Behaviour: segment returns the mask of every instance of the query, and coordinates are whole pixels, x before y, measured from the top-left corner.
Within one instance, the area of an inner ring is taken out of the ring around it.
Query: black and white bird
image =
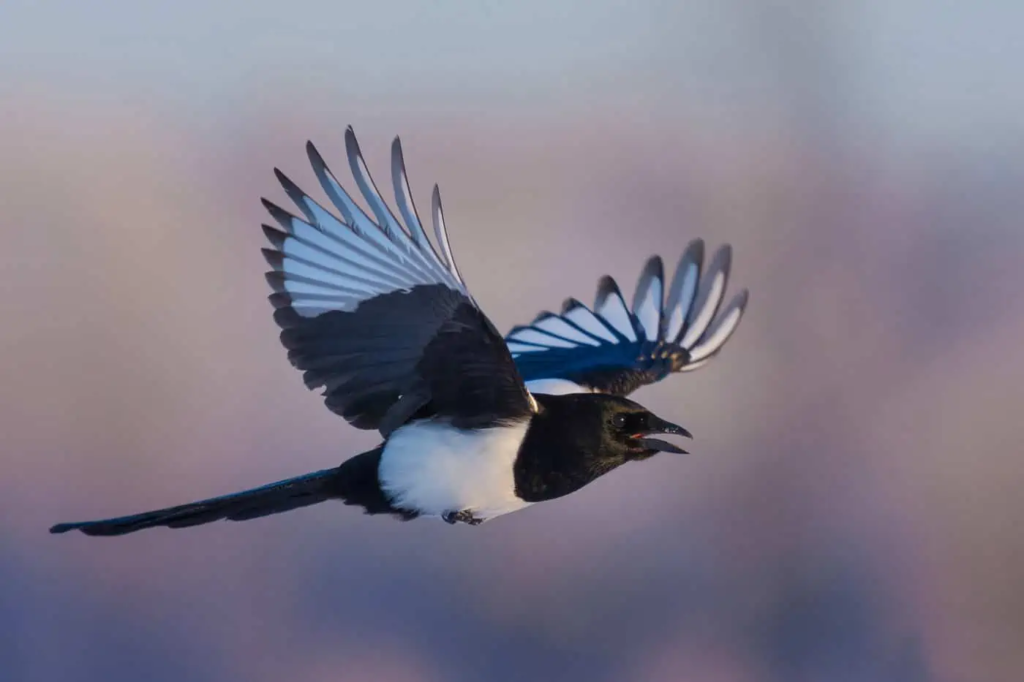
[[[302,372],[308,389],[322,389],[327,407],[357,428],[379,430],[383,443],[334,467],[239,493],[129,516],[53,526],[53,534],[74,530],[96,536],[119,535],[157,526],[188,527],[222,519],[247,520],[332,500],[405,519],[429,516],[472,525],[571,493],[627,462],[645,460],[660,452],[685,452],[658,435],[691,436],[684,428],[660,418],[626,397],[639,387],[701,366],[718,353],[737,327],[748,299],[744,290],[722,308],[730,269],[730,247],[721,247],[704,270],[704,247],[699,239],[688,244],[667,288],[662,261],[657,256],[647,261],[629,308],[613,278],[601,278],[593,310],[570,298],[558,314],[543,312],[528,326],[515,327],[504,339],[471,296],[455,263],[447,236],[438,189],[434,188],[431,211],[436,247],[429,241],[413,202],[399,138],[392,145],[392,179],[400,220],[386,204],[368,171],[351,127],[344,136],[350,169],[372,217],[354,202],[310,142],[306,147],[313,170],[339,216],[321,206],[278,170],[274,172],[301,215],[297,216],[264,199],[263,203],[278,226],[262,227],[273,248],[262,250],[273,271],[267,273],[275,316],[290,362]]]

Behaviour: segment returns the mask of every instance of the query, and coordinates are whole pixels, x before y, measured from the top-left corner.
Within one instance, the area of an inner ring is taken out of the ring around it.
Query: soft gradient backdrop
[[[1024,190],[1024,3],[919,0],[473,3],[248,1],[154,3],[5,0],[0,10],[0,675],[5,681],[422,681],[981,682],[1024,679],[1024,437],[1020,414],[1024,401]],[[425,205],[432,182],[441,183],[453,245],[467,283],[503,330],[572,295],[589,301],[599,275],[614,274],[629,293],[646,256],[659,252],[672,264],[691,237],[735,245],[733,286],[752,290],[747,317],[723,355],[704,369],[642,391],[640,400],[695,432],[694,455],[626,467],[576,495],[474,528],[366,517],[335,504],[254,522],[100,539],[46,534],[53,522],[128,513],[224,493],[338,463],[377,440],[329,413],[286,361],[264,296],[260,196],[286,201],[270,170],[276,165],[320,196],[302,148],[311,137],[343,176],[343,127],[354,124],[372,169],[385,181],[390,138],[402,134],[414,192]]]

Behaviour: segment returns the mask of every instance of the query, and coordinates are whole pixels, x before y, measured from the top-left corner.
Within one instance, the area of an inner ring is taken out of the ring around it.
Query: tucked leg
[[[476,517],[471,510],[461,510],[459,511],[453,511],[445,512],[442,516],[443,520],[449,524],[464,523],[471,525],[480,525],[484,520]]]

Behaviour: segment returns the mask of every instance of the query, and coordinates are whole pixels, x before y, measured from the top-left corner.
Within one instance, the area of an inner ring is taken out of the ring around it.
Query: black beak
[[[661,419],[653,415],[649,415],[647,434],[663,434],[680,435],[692,439],[692,434],[687,430],[680,426]],[[672,444],[658,438],[641,437],[640,442],[646,449],[650,450],[680,454],[688,454],[688,452]]]

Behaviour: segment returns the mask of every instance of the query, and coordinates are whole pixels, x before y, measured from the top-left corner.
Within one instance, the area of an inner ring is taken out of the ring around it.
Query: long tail
[[[403,518],[415,516],[392,507],[380,489],[377,474],[381,449],[377,448],[348,460],[338,467],[315,472],[245,491],[183,505],[133,515],[94,521],[58,524],[49,529],[51,533],[62,533],[76,529],[89,536],[115,536],[155,527],[184,528],[220,520],[242,521],[280,513],[334,499],[343,500],[346,504],[363,506],[368,514],[391,513]]]

